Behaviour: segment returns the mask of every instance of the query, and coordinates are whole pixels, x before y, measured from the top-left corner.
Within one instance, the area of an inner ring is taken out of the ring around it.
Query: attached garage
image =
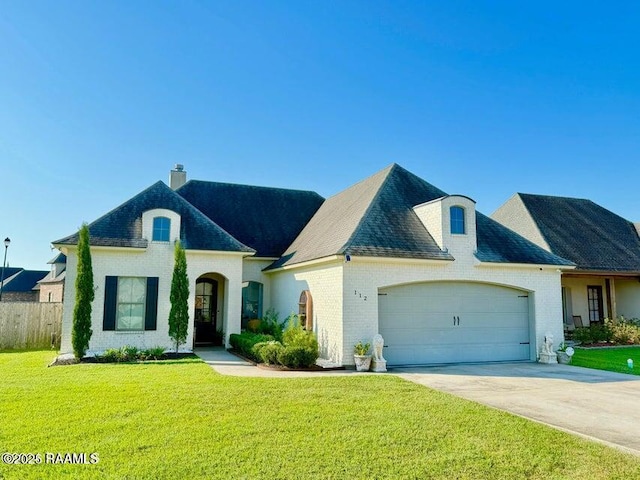
[[[476,362],[529,360],[531,356],[530,349],[530,313],[528,292],[491,284],[467,282],[436,282],[404,285],[379,289],[379,330],[385,341],[384,355],[389,365],[410,365]]]

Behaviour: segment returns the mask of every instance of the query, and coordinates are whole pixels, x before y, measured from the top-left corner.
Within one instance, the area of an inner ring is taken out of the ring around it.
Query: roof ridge
[[[592,203],[596,203],[587,198],[573,197],[554,195],[544,194],[540,194],[520,192],[516,192],[515,195],[533,197],[540,197],[557,199],[570,200],[575,200],[586,201]]]
[[[257,185],[244,184],[240,183],[226,182],[203,180],[193,179],[188,181],[183,185],[174,191],[178,192],[183,189],[187,185],[194,183],[224,185],[238,187],[244,187],[268,190],[307,193],[315,194],[321,198],[325,198],[319,194],[315,191],[312,190],[296,189],[280,187],[276,187]]]
[[[363,227],[363,224],[369,213],[380,196],[383,189],[391,176],[391,173],[399,167],[399,165],[395,163],[391,164],[391,165],[368,177],[364,180],[348,188],[352,188],[359,184],[363,183],[364,181],[369,180],[387,170],[384,180],[381,182],[375,194],[358,222],[358,224],[345,244],[339,249],[338,253],[346,253],[349,248]]]
[[[395,162],[382,169],[381,169],[365,178],[339,191],[327,198],[327,200],[337,196],[348,190],[366,182],[385,171],[386,170],[390,170],[387,174],[391,172],[395,167],[401,167]]]

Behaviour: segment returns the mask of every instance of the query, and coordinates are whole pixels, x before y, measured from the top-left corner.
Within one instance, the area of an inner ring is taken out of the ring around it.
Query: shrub
[[[283,333],[283,326],[279,319],[279,315],[276,310],[270,307],[264,315],[259,324],[257,328],[258,333],[269,335],[273,336],[277,341],[281,342]]]
[[[640,328],[634,319],[628,320],[624,319],[624,317],[620,317],[619,319],[607,320],[607,326],[610,332],[612,341],[619,344],[640,344]]]
[[[288,324],[282,335],[282,342],[284,347],[278,354],[277,362],[290,368],[305,368],[313,366],[318,357],[318,343],[315,334],[311,331],[304,330],[297,315],[291,314],[288,319]]]
[[[124,345],[119,351],[119,357],[118,361],[127,362],[133,361],[137,360],[139,351],[137,347],[128,345]]]
[[[257,334],[249,332],[243,332],[240,334],[231,334],[229,340],[232,347],[237,350],[243,355],[255,361],[259,362],[260,360],[253,350],[253,348],[257,343],[268,342],[274,340],[273,336],[267,335]]]
[[[611,332],[607,323],[605,321],[605,324],[599,325],[600,324],[592,325],[589,327],[591,331],[591,335],[594,343],[601,342],[607,342],[611,340]]]
[[[110,363],[117,362],[125,362],[136,361],[142,352],[138,351],[137,347],[126,345],[118,349],[113,348],[105,350],[103,354],[97,357],[101,361]]]
[[[284,347],[280,342],[274,341],[270,341],[268,342],[262,342],[255,345],[253,349],[254,352],[261,362],[270,365],[278,364],[278,358],[280,354]]]
[[[113,349],[108,349],[103,352],[103,354],[98,357],[101,360],[105,362],[114,363],[112,362],[117,362],[120,357],[120,351],[121,350],[112,348]]]
[[[291,346],[291,345],[282,348],[278,354],[278,362],[283,365],[290,368],[308,368],[315,364],[318,357],[318,353],[317,349],[314,350],[304,346]]]
[[[188,305],[189,295],[189,282],[187,274],[187,266],[186,253],[179,240],[176,240],[174,248],[174,264],[170,295],[170,301],[171,305],[168,322],[169,326],[169,336],[175,343],[175,353],[178,354],[179,346],[186,342],[188,332],[189,320],[189,309]]]
[[[164,354],[165,348],[161,346],[155,346],[157,347],[152,347],[139,352],[138,357],[141,360],[157,360],[161,358]]]
[[[593,343],[593,341],[590,329],[587,327],[582,327],[580,328],[576,328],[572,335],[573,339],[577,342],[583,344],[588,344]]]
[[[295,346],[304,347],[318,351],[318,343],[315,334],[311,331],[305,330],[300,323],[298,316],[292,313],[288,318],[288,324],[283,333],[282,342],[285,346]]]
[[[583,344],[587,344],[603,342],[608,342],[612,340],[612,333],[609,322],[604,324],[605,325],[593,324],[588,327],[578,328],[573,332],[573,338],[574,340]]]
[[[90,232],[86,223],[80,228],[79,235],[77,257],[78,258],[76,279],[75,284],[76,293],[73,314],[72,332],[71,335],[74,354],[77,359],[82,359],[86,353],[92,333],[91,322],[92,303],[95,295],[90,244]]]

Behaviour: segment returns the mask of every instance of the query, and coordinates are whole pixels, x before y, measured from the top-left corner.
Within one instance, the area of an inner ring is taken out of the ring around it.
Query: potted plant
[[[559,364],[570,364],[574,353],[574,349],[566,344],[565,342],[562,342],[557,352],[557,356]]]
[[[360,340],[354,347],[354,358],[356,366],[356,371],[368,371],[370,367],[371,361],[371,356],[369,353],[370,347],[370,343],[364,343]]]

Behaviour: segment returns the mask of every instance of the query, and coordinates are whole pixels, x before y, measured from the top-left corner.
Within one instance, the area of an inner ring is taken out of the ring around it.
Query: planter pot
[[[568,353],[562,351],[558,351],[557,354],[558,363],[563,364],[570,364],[572,359],[572,357],[567,354]]]
[[[357,372],[358,371],[369,371],[372,357],[371,355],[354,355],[354,358]]]

